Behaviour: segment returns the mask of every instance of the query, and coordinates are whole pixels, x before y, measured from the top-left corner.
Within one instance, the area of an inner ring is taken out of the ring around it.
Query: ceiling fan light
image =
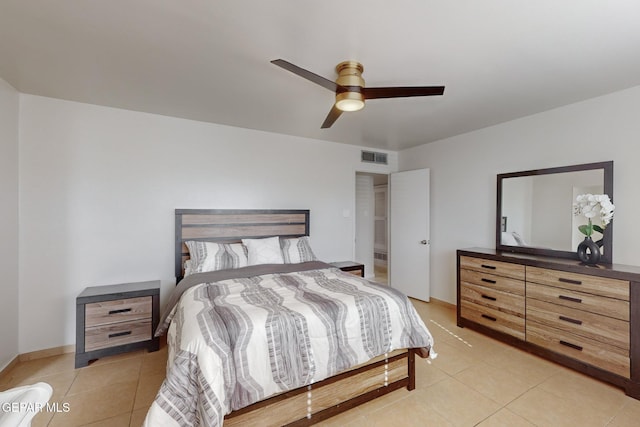
[[[364,100],[361,93],[355,92],[346,92],[336,95],[336,101],[335,106],[340,110],[346,112],[351,112],[361,110],[364,106]]]
[[[360,100],[345,99],[347,100],[336,101],[336,107],[340,110],[346,112],[351,112],[361,110],[364,106],[364,102]]]

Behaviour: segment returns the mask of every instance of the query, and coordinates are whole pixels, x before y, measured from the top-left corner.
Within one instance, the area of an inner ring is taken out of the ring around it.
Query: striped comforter
[[[194,274],[181,281],[170,301],[165,316],[156,334],[162,333],[168,328],[169,351],[166,377],[147,415],[144,426],[221,426],[224,415],[275,394],[316,382],[380,355],[401,348],[431,348],[432,337],[407,297],[392,288],[373,283],[319,262],[295,264],[254,266],[233,270]]]

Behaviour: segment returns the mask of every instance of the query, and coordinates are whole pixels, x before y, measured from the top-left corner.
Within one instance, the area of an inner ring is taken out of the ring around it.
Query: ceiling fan
[[[441,86],[383,87],[367,88],[361,75],[363,71],[363,65],[355,61],[343,61],[335,67],[339,77],[334,82],[282,59],[271,60],[271,63],[332,91],[336,94],[336,101],[320,128],[330,128],[343,112],[357,111],[363,108],[365,99],[408,97],[443,95],[445,87]]]

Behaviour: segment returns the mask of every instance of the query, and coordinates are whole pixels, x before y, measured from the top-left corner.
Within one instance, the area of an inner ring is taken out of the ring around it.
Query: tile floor
[[[374,276],[373,280],[379,283],[386,284],[388,283],[388,275],[387,266],[375,265],[374,268]]]
[[[525,426],[604,426],[615,427],[640,425],[640,402],[626,396],[621,390],[508,346],[467,329],[455,327],[455,311],[445,305],[415,301],[416,307],[435,338],[438,358],[430,362],[417,358],[417,388],[413,391],[399,390],[319,424],[325,426],[479,426],[483,427],[504,426],[512,427]],[[140,426],[149,407],[164,377],[167,348],[163,346],[159,352],[147,353],[143,351],[101,359],[86,368],[74,369],[74,354],[68,354],[20,363],[0,381],[0,390],[44,380],[54,387],[53,401],[70,404],[69,413],[42,413],[35,418],[33,426],[86,426],[101,427]]]

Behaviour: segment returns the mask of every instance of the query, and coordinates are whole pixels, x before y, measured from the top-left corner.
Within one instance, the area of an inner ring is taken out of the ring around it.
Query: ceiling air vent
[[[388,164],[387,158],[387,154],[378,152],[368,151],[361,151],[361,158],[362,162],[374,163],[379,164]]]

